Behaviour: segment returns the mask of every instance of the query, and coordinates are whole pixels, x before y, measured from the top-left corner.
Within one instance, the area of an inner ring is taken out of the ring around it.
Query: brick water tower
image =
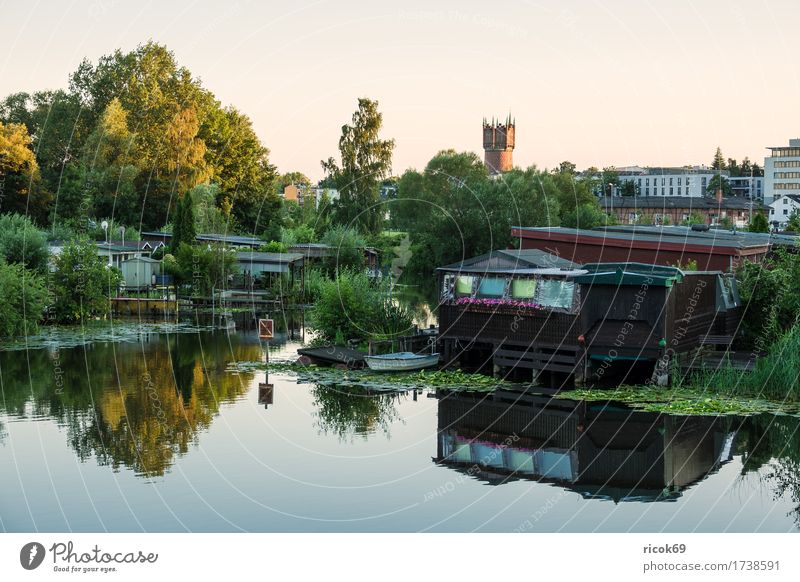
[[[483,124],[483,147],[485,151],[485,164],[490,174],[498,174],[509,171],[513,168],[513,160],[512,156],[515,143],[515,123],[509,114],[504,124],[494,119],[489,123],[484,117]]]

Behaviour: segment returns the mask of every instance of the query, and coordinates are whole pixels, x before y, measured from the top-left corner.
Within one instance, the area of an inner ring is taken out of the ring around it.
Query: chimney
[[[720,187],[719,189],[717,189],[715,198],[718,205],[722,203],[723,197],[723,191]]]

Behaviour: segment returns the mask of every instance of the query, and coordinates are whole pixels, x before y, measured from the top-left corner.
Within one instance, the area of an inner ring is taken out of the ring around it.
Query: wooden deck
[[[177,314],[178,302],[173,299],[141,298],[135,297],[118,297],[112,299],[112,311],[116,314],[138,315],[149,314]]]

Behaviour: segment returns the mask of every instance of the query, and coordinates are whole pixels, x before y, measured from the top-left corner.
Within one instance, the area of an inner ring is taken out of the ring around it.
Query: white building
[[[764,196],[764,177],[757,177],[743,176],[741,177],[729,177],[728,180],[731,185],[731,196],[739,196],[756,200],[763,200]]]
[[[720,172],[704,167],[686,167],[684,168],[639,168],[621,172],[619,177],[621,185],[625,182],[633,182],[637,196],[692,197],[702,197],[707,195],[707,188],[711,179]],[[722,170],[721,175],[727,178],[729,173]]]
[[[800,195],[794,194],[786,194],[779,197],[769,204],[769,220],[771,225],[776,226],[781,229],[785,228],[791,216],[794,211],[800,211]]]
[[[764,192],[765,200],[768,204],[782,195],[793,194],[800,194],[800,138],[790,139],[788,146],[768,147],[772,154],[764,159]]]

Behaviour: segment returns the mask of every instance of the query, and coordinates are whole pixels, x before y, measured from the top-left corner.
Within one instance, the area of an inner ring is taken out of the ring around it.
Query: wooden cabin
[[[578,493],[587,498],[604,498],[615,502],[671,500],[731,459],[735,432],[731,421],[722,417],[688,417],[642,412],[635,413],[603,403],[590,403],[503,391],[490,394],[439,392],[438,397],[437,463],[468,474],[495,486],[522,479],[550,483]]]
[[[578,266],[541,252],[531,261],[520,260],[528,251],[504,251],[518,256],[485,256],[438,269],[440,295],[439,316],[439,348],[447,364],[514,377],[550,375],[545,379],[554,385],[577,384],[612,381],[621,374],[627,383],[635,380],[627,374],[638,374],[637,382],[655,376],[657,363],[666,374],[670,363],[710,341],[730,345],[738,327],[740,308],[734,277],[718,272],[685,272],[677,268],[633,263],[601,263]]]

